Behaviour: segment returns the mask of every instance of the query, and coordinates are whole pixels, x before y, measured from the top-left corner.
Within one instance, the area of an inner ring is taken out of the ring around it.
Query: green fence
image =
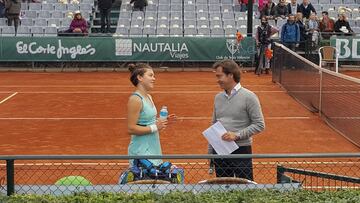
[[[126,61],[143,61],[154,62],[159,61],[182,62],[186,61],[207,62],[230,58],[235,60],[244,61],[252,61],[255,53],[255,39],[250,37],[245,38],[239,43],[233,38],[194,38],[190,37],[178,38],[163,37],[151,38],[117,38],[99,37],[95,38],[89,37],[2,37],[0,40],[0,61],[95,61],[107,62]]]

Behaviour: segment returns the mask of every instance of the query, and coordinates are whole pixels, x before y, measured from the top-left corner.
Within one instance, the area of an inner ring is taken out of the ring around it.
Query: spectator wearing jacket
[[[133,2],[134,6],[133,4],[133,10],[136,11],[144,11],[144,8],[148,5],[147,0],[131,0],[130,3],[131,5]]]
[[[298,24],[300,32],[300,38],[299,49],[304,50],[305,50],[305,46],[307,38],[305,25],[303,21],[303,16],[301,12],[298,12],[295,17],[296,19],[296,24]]]
[[[300,12],[302,12],[304,17],[304,18],[308,19],[310,16],[311,12],[315,13],[316,15],[316,11],[312,4],[308,1],[310,0],[303,0],[303,2],[299,7]]]
[[[5,0],[0,0],[0,18],[4,18],[5,16]]]
[[[319,25],[322,37],[325,39],[329,39],[334,31],[334,19],[333,21],[330,17],[329,19],[328,13],[327,11],[323,11],[322,14],[322,20],[320,21],[320,25]]]
[[[241,6],[241,12],[243,12],[247,11],[248,1],[250,0],[238,0],[238,1]],[[252,1],[255,2],[255,0]]]
[[[298,5],[297,0],[290,0],[292,1],[288,4],[287,5],[288,10],[288,14],[291,14],[296,15],[299,11],[300,13],[299,7],[299,3]]]
[[[19,0],[5,0],[5,16],[7,17],[8,21],[8,26],[12,26],[13,21],[14,22],[15,32],[17,32],[17,30],[19,23],[20,20],[19,17],[21,9],[21,1]]]
[[[293,15],[289,15],[288,21],[282,26],[281,33],[281,41],[285,46],[294,51],[296,46],[298,46],[298,44],[300,41],[300,31],[299,27],[297,23],[295,23],[295,16]]]
[[[340,13],[342,14],[339,14],[338,20],[336,21],[334,26],[335,28],[335,32],[340,35],[352,35],[353,31],[350,26],[348,21],[347,20],[346,15],[344,13]]]
[[[99,0],[98,3],[98,8],[100,12],[101,26],[101,32],[103,33],[108,32],[109,34],[110,30],[111,24],[110,18],[111,8],[114,1],[115,0]],[[106,25],[106,30],[105,28]]]
[[[86,35],[88,32],[88,25],[87,21],[83,18],[80,11],[75,11],[73,20],[72,21],[70,25],[70,32],[80,34]]]
[[[261,17],[265,16],[268,19],[273,19],[275,15],[275,7],[276,7],[275,3],[272,2],[272,0],[268,0],[268,1],[262,9],[261,12]]]
[[[287,4],[286,0],[279,0],[279,2],[275,7],[275,17],[277,18],[281,17],[279,18],[286,18],[284,17],[288,16],[288,11]]]

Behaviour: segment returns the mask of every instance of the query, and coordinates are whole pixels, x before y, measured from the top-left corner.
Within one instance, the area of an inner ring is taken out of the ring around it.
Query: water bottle
[[[167,120],[168,115],[168,111],[166,106],[162,106],[161,110],[160,111],[160,119]]]

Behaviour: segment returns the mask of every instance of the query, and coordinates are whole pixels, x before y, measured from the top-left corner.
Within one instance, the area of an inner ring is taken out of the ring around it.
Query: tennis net
[[[356,145],[360,147],[360,79],[355,78],[321,68],[280,44],[275,44],[274,49],[274,57],[272,66],[273,72],[272,79],[284,87],[291,96],[297,100],[312,112],[318,112],[321,117],[332,127],[337,131]]]

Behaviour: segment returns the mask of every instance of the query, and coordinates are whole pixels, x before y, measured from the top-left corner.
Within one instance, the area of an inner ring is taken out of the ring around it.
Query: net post
[[[14,194],[15,189],[14,188],[14,160],[12,159],[8,160],[6,160],[6,164],[7,178],[7,196],[12,196],[10,195]]]

